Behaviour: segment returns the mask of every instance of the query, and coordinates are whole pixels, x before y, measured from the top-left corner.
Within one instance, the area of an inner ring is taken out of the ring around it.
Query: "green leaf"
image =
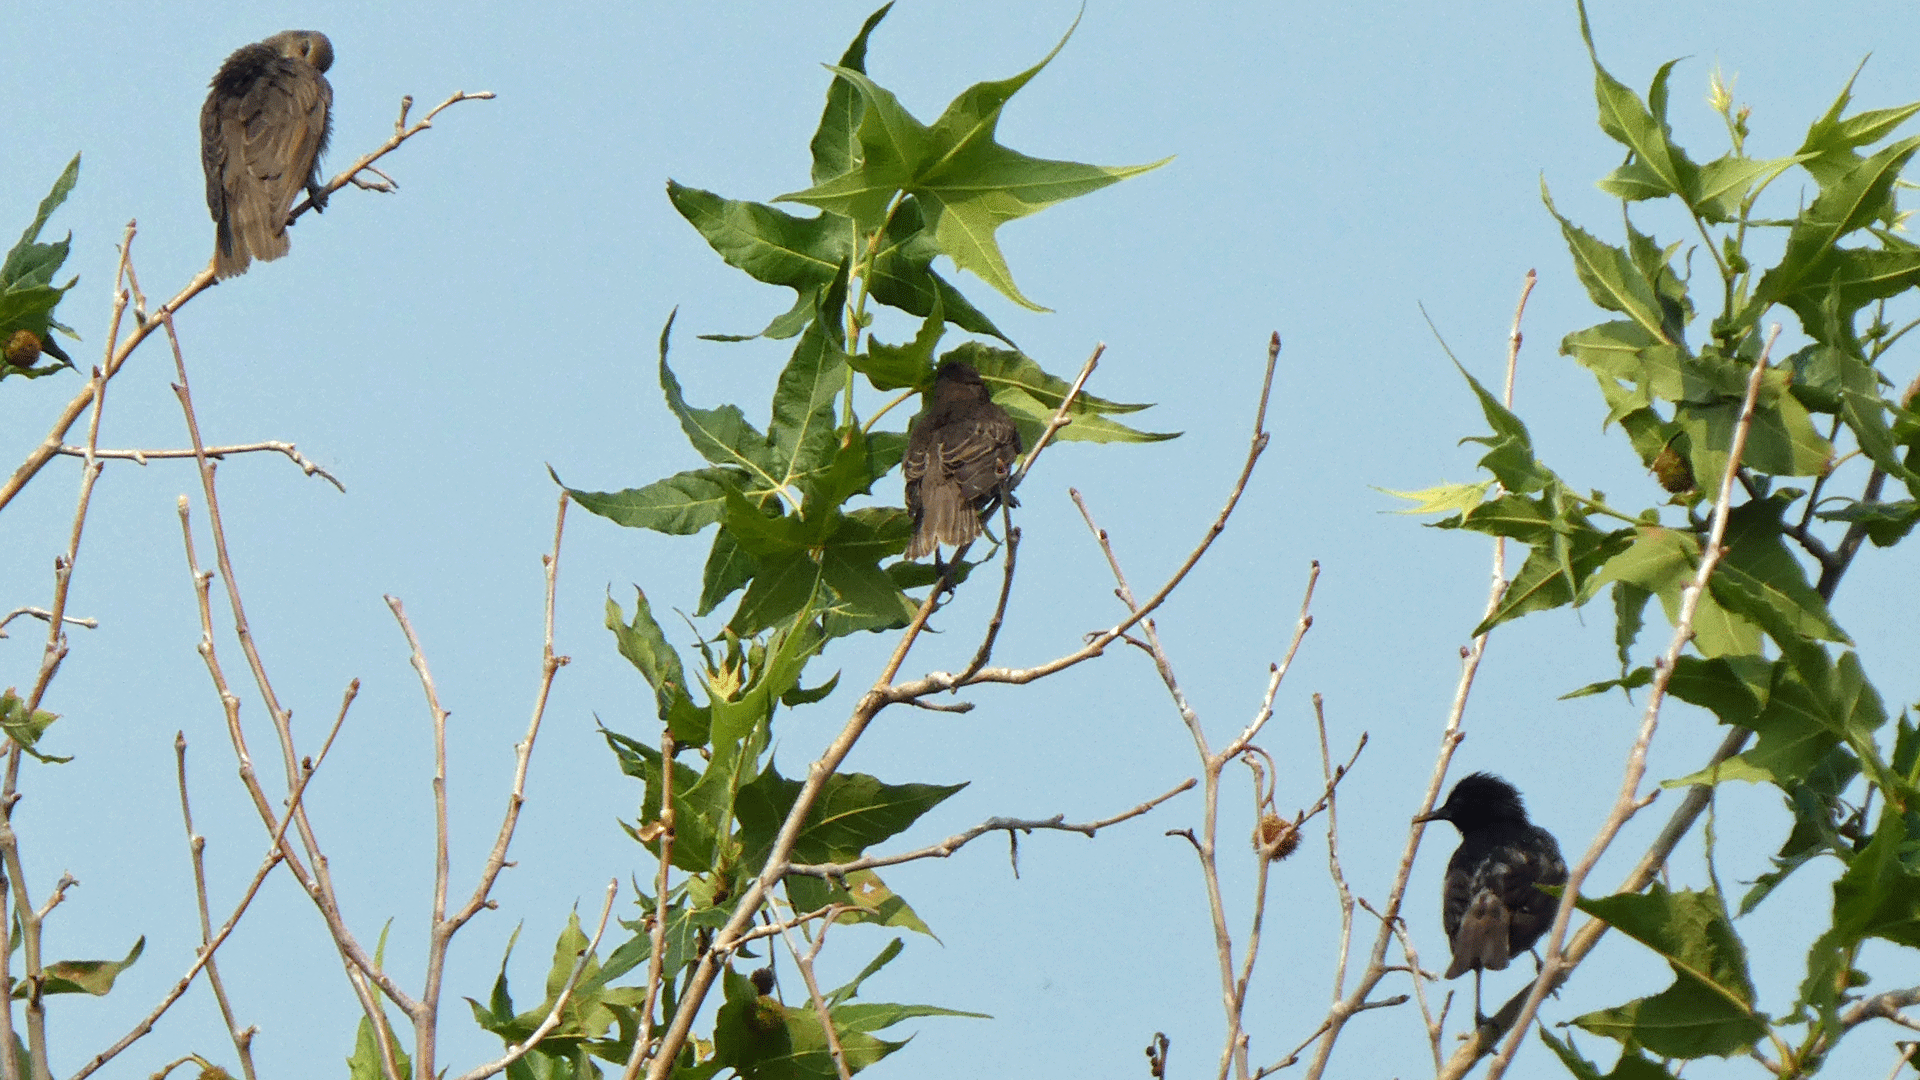
[[[1431,514],[1464,513],[1480,505],[1494,485],[1493,480],[1467,484],[1445,484],[1418,491],[1400,491],[1382,488],[1374,488],[1385,494],[1416,503],[1413,507],[1398,509],[1395,513],[1412,514]]]
[[[1890,220],[1896,212],[1892,192],[1898,177],[1920,145],[1920,135],[1889,145],[1822,186],[1820,194],[1794,219],[1781,260],[1761,278],[1752,302],[1756,310],[1777,301],[1794,308],[1807,321],[1802,310],[1824,287],[1842,258],[1838,244],[1842,239],[1878,220]]]
[[[1602,586],[1619,580],[1643,588],[1659,597],[1670,625],[1678,619],[1683,591],[1696,574],[1699,555],[1698,540],[1685,532],[1660,526],[1642,526],[1634,530],[1633,540],[1587,581],[1586,592],[1591,593]],[[1693,647],[1704,657],[1755,655],[1761,650],[1760,630],[1744,618],[1723,608],[1709,591],[1698,602],[1694,623]]]
[[[641,487],[614,492],[591,492],[567,487],[570,497],[581,507],[626,527],[650,529],[672,535],[690,535],[720,520],[724,514],[726,490],[740,490],[749,480],[744,470],[726,467],[710,467],[685,471]]]
[[[729,199],[669,180],[666,193],[672,205],[728,264],[763,282],[796,290],[793,318],[812,319],[815,298],[834,278],[850,250],[846,220],[828,214],[803,219],[763,204]],[[766,336],[783,337],[770,326]]]
[[[1543,1026],[1538,1029],[1541,1037],[1560,1059],[1562,1063],[1577,1080],[1673,1080],[1673,1075],[1661,1064],[1647,1059],[1632,1047],[1624,1048],[1613,1070],[1603,1076],[1595,1065],[1581,1057],[1573,1046],[1571,1038],[1562,1042]]]
[[[609,596],[606,605],[606,625],[615,635],[618,649],[640,672],[654,690],[659,718],[668,725],[677,740],[687,746],[701,746],[707,742],[710,719],[707,710],[699,707],[692,701],[681,660],[654,619],[645,593],[636,587],[636,607],[633,619],[629,623],[618,603]]]
[[[1692,207],[1697,168],[1673,141],[1665,118],[1666,84],[1676,60],[1659,67],[1646,102],[1606,71],[1599,61],[1583,5],[1580,10],[1582,36],[1587,46],[1595,74],[1595,90],[1601,130],[1632,152],[1636,166],[1636,182],[1646,190],[1639,198],[1678,194]]]
[[[18,289],[51,285],[54,275],[64,262],[70,247],[71,235],[57,242],[44,244],[37,242],[40,233],[53,213],[67,198],[77,184],[81,155],[76,153],[38,206],[36,215],[0,265],[0,291],[9,293]],[[65,293],[62,287],[55,294]]]
[[[781,486],[794,482],[800,475],[829,463],[835,451],[835,398],[847,384],[848,370],[843,343],[836,318],[845,301],[845,278],[837,278],[822,296],[817,317],[802,335],[776,383],[768,434]]]
[[[688,808],[687,795],[700,780],[700,773],[676,759],[674,763],[673,785],[677,818],[672,860],[673,867],[691,872],[703,872],[713,867],[717,848],[716,823]],[[614,752],[624,774],[641,780],[644,786],[639,818],[643,824],[658,821],[661,815],[662,777],[660,749],[602,727],[601,734]],[[628,833],[658,857],[659,844],[657,839],[643,841],[635,828],[627,827]]]
[[[857,628],[873,630],[897,628],[911,620],[917,607],[879,566],[880,560],[903,553],[911,532],[911,520],[902,509],[890,507],[861,508],[843,516],[821,552],[822,577],[836,594],[828,632],[837,636]]]
[[[1493,474],[1507,491],[1516,494],[1527,494],[1541,489],[1553,481],[1553,474],[1536,462],[1530,436],[1523,422],[1456,361],[1455,366],[1467,380],[1480,404],[1493,435],[1471,437],[1462,441],[1478,442],[1491,448],[1478,464]]]
[[[887,784],[872,776],[858,773],[839,773],[830,777],[809,811],[794,844],[791,860],[797,863],[844,862],[860,857],[868,848],[904,831],[919,817],[967,785]],[[761,865],[802,787],[801,781],[784,779],[772,765],[741,790],[737,808],[749,866]]]
[[[36,708],[29,716],[26,711],[26,702],[18,696],[15,688],[10,687],[0,694],[0,728],[10,740],[37,759],[49,763],[64,763],[70,761],[71,757],[57,757],[44,754],[36,749],[38,740],[60,715]]]
[[[1792,498],[1778,496],[1749,502],[1730,512],[1725,542],[1726,553],[1708,584],[1715,599],[1724,607],[1764,628],[1789,658],[1814,657],[1806,662],[1825,668],[1826,660],[1818,641],[1851,642],[1833,621],[1823,599],[1806,580],[1804,569],[1783,542],[1783,514]]]
[[[830,904],[838,904],[849,909],[835,920],[844,923],[865,923],[914,931],[938,939],[908,903],[891,889],[871,870],[861,870],[844,875],[845,886],[810,876],[795,876],[787,879],[786,886],[793,902],[800,910],[818,910]]]
[[[1661,1056],[1691,1059],[1710,1055],[1729,1056],[1746,1050],[1767,1033],[1767,1017],[1754,1008],[1755,995],[1747,970],[1744,946],[1734,932],[1719,894],[1711,890],[1670,893],[1656,882],[1647,893],[1578,900],[1578,907],[1659,953],[1674,971],[1675,982],[1660,994],[1576,1018],[1574,1023],[1587,1030],[1643,1047]]]
[[[737,405],[728,404],[714,409],[698,409],[687,404],[681,387],[668,364],[668,345],[674,317],[670,316],[661,334],[659,346],[659,372],[662,389],[668,405],[694,449],[712,464],[739,468],[748,475],[756,487],[763,485],[770,491],[779,487],[778,468],[770,451],[767,439],[750,425]]]
[[[870,335],[866,353],[848,358],[852,366],[866,376],[875,389],[883,392],[904,388],[917,388],[929,385],[933,368],[933,352],[944,332],[944,311],[939,299],[935,296],[932,309],[927,315],[920,330],[910,342],[900,346],[889,346]]]
[[[821,119],[810,145],[812,153],[812,181],[819,183],[856,168],[862,155],[857,130],[863,114],[863,102],[856,88],[848,81],[837,76],[829,88]],[[865,73],[865,59],[870,35],[893,7],[891,1],[871,14],[841,57],[838,67],[860,73]]]
[[[95,996],[104,996],[110,992],[119,974],[134,964],[144,951],[145,939],[141,936],[122,960],[73,960],[50,963],[44,969],[45,980],[42,991],[46,994],[62,994],[83,993]],[[20,979],[12,995],[15,999],[24,999],[29,996],[31,987],[27,981]]]
[[[1816,512],[1816,516],[1823,520],[1864,523],[1868,536],[1877,547],[1890,547],[1909,534],[1920,519],[1920,501],[1910,499],[1887,503],[1866,503],[1854,502],[1838,510]]]
[[[1788,169],[1804,160],[1802,155],[1771,159],[1754,159],[1729,153],[1701,167],[1696,179],[1694,207],[1706,221],[1721,223],[1738,221],[1747,198],[1759,187],[1763,187]]]
[[[943,254],[926,224],[918,200],[910,196],[901,201],[888,224],[867,271],[872,300],[923,318],[939,310],[947,321],[969,332],[991,336],[1011,345],[1009,337],[948,282],[930,269],[934,259]]]
[[[378,1037],[370,1020],[362,1014],[357,1027],[354,1052],[347,1060],[350,1080],[386,1080],[387,1075],[382,1066],[382,1060],[377,1041]],[[394,1035],[392,1021],[388,1018],[388,1048],[397,1067],[399,1080],[412,1080],[411,1061]]]
[[[1576,274],[1595,304],[1606,310],[1625,314],[1649,334],[1668,344],[1678,344],[1668,337],[1663,307],[1652,285],[1626,251],[1603,242],[1559,215],[1543,179],[1541,187],[1543,203],[1559,223],[1574,260]]]
[[[1859,72],[1857,68],[1826,113],[1812,124],[1797,154],[1804,159],[1803,166],[1822,188],[1829,186],[1841,176],[1856,167],[1862,159],[1854,150],[1879,141],[1920,110],[1920,103],[1893,108],[1866,111],[1843,119],[1842,114],[1851,100],[1851,91]]]
[[[1914,839],[1920,829],[1900,807],[1883,804],[1871,842],[1851,857],[1847,869],[1833,885],[1833,924],[1810,949],[1807,978],[1802,986],[1802,1002],[1815,1008],[1829,1027],[1835,1023],[1841,993],[1848,985],[1848,955],[1862,940],[1879,938],[1910,947],[1920,947],[1920,867],[1914,866]]]
[[[853,220],[864,235],[879,231],[899,196],[910,195],[918,202],[936,245],[961,269],[973,272],[1010,299],[1032,310],[1045,310],[1025,297],[1016,287],[994,235],[999,225],[1162,165],[1166,159],[1146,165],[1113,168],[1033,158],[1000,145],[994,138],[1004,104],[1051,60],[1065,44],[1066,38],[1035,66],[1009,79],[975,84],[956,98],[930,128],[912,117],[895,96],[850,66],[830,69],[857,92],[863,107],[857,131],[858,157],[845,172],[779,199],[806,203]]]
[[[1633,542],[1632,529],[1605,534],[1583,524],[1573,537],[1553,536],[1554,542],[1533,548],[1503,595],[1499,608],[1471,631],[1470,636],[1477,637],[1495,626],[1534,611],[1547,610],[1570,603],[1591,592],[1590,584],[1596,572]]]
[[[732,533],[723,529],[718,531],[703,570],[701,598],[695,612],[696,616],[706,616],[724,599],[750,582],[759,569],[758,561],[740,548]]]
[[[783,554],[755,558],[759,567],[728,624],[729,629],[742,636],[750,636],[778,623],[788,620],[811,604],[822,583],[820,566],[807,551],[793,551]]]
[[[1785,878],[1817,856],[1834,851],[1840,844],[1834,821],[1841,794],[1859,772],[1858,760],[1845,747],[1835,747],[1823,762],[1798,782],[1782,787],[1787,804],[1794,816],[1794,824],[1778,853],[1770,858],[1774,869],[1759,876],[1742,899],[1738,914],[1743,916],[1756,908]]]
[[[1652,594],[1649,590],[1627,582],[1616,582],[1612,592],[1616,624],[1615,637],[1616,653],[1623,678],[1627,676],[1631,665],[1630,652],[1644,623],[1644,609]]]

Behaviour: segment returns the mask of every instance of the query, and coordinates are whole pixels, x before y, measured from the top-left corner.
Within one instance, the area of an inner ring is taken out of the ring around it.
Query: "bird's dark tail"
[[[926,483],[921,490],[921,515],[914,535],[905,553],[907,560],[918,559],[935,552],[939,543],[958,547],[978,537],[981,532],[978,513],[964,497],[958,484],[950,481],[945,483]]]

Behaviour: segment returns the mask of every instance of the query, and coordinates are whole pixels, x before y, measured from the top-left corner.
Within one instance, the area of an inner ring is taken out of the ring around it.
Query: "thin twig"
[[[993,832],[1030,832],[1038,830],[1069,831],[1092,837],[1100,830],[1144,814],[1177,795],[1194,787],[1197,780],[1188,778],[1165,793],[1116,815],[1093,822],[1068,823],[1061,813],[1047,819],[1022,819],[994,817],[938,843],[912,851],[880,856],[870,856],[844,863],[814,864],[790,864],[788,874],[834,879],[859,871],[931,858],[947,858],[975,839]]]
[[[175,740],[177,779],[195,889],[203,950],[211,940],[212,928],[208,901],[204,854],[205,838],[194,831],[187,779],[187,743],[183,731],[178,731]],[[246,1080],[255,1080],[256,1074],[251,1053],[251,1042],[256,1029],[252,1027],[242,1030],[237,1021],[214,959],[210,954],[206,961],[208,981],[234,1046]]]
[[[1769,353],[1779,334],[1779,325],[1775,323],[1750,375],[1715,503],[1712,527],[1693,581],[1684,589],[1673,635],[1661,662],[1657,663],[1640,730],[1630,752],[1621,787],[1613,808],[1581,861],[1570,872],[1556,913],[1541,970],[1500,1052],[1488,1066],[1487,1080],[1498,1080],[1505,1072],[1544,996],[1566,978],[1561,963],[1566,935],[1580,886],[1640,803],[1638,789],[1645,772],[1647,752],[1658,725],[1659,715],[1675,665],[1693,635],[1693,619],[1709,580],[1724,555],[1723,546],[1735,480],[1753,422],[1758,392],[1767,369]]]
[[[411,95],[403,97],[394,133],[384,144],[362,157],[322,186],[322,199],[352,182],[364,190],[389,191],[396,187],[388,177],[386,187],[359,182],[356,178],[361,171],[370,169],[373,163],[396,149],[408,139],[432,127],[433,118],[452,105],[468,100],[492,100],[496,95],[490,91],[468,92],[458,91],[411,126],[407,126],[406,118],[413,101]],[[313,207],[315,199],[310,195],[289,212],[288,221],[293,221]]]
[[[295,443],[279,441],[264,441],[260,442],[206,448],[205,456],[217,460],[223,460],[224,456],[260,452],[276,452],[284,455],[299,467],[305,475],[321,477],[344,493],[344,485],[328,471],[298,452]],[[191,448],[172,449],[112,449],[96,451],[93,455],[97,459],[131,460],[143,466],[150,460],[194,458],[197,453]],[[62,444],[56,451],[59,455],[83,457],[87,456],[86,448]]]
[[[371,957],[346,925],[323,853],[303,806],[293,806],[293,822],[312,866],[310,870],[286,844],[281,845],[283,858],[321,914],[343,962],[349,983],[376,1033],[376,1043],[387,1080],[401,1080],[385,1012],[373,995],[374,985],[412,1017],[419,1006]],[[280,705],[247,620],[227,544],[217,494],[214,463],[205,456],[179,337],[170,312],[163,310],[156,320],[164,325],[179,381],[172,386],[183,412],[191,443],[195,446],[216,560],[235,622],[235,633],[275,730],[289,791],[298,785],[302,771],[291,728],[291,711]],[[238,702],[225,687],[224,676],[215,676],[228,716],[230,738],[242,760],[241,777],[265,825],[272,826],[276,817],[247,756],[238,723]],[[215,667],[209,612],[204,601],[205,582],[201,582],[203,622],[202,651],[211,668]],[[130,264],[127,270],[129,286],[138,303],[141,296],[137,278]],[[192,560],[191,531],[187,529],[189,560],[198,580],[199,570]],[[186,527],[185,505],[181,517]]]
[[[416,1032],[416,1075],[434,1075],[431,1067],[437,1043],[438,1010],[447,954],[455,933],[490,903],[490,890],[507,863],[507,855],[525,800],[525,790],[530,761],[556,674],[571,659],[554,652],[554,611],[558,569],[568,498],[563,492],[558,500],[552,552],[542,556],[545,583],[541,674],[527,731],[515,748],[515,771],[502,822],[472,895],[453,915],[444,914],[448,870],[444,744],[446,711],[440,707],[425,657],[397,599],[387,597],[409,643],[413,663],[419,673],[433,719],[435,738],[436,877],[426,979],[417,1012],[411,1014]]]
[[[1006,538],[1003,579],[997,602],[989,621],[986,633],[970,664],[960,677],[962,681],[979,671],[990,660],[993,648],[1002,627],[1015,573],[1017,551],[1021,536],[1021,531],[1010,523],[1010,507],[1004,500],[1001,505],[1004,534]]]
[[[828,932],[834,924],[837,913],[831,911],[822,923],[807,952],[803,953],[794,945],[790,931],[786,927],[792,924],[782,924],[781,935],[807,988],[810,1002],[826,1041],[829,1054],[839,1080],[851,1080],[852,1074],[840,1039],[825,998],[820,989],[815,973],[815,962],[824,945]]]
[[[1104,343],[1098,343],[1076,378],[1067,391],[1056,411],[1020,468],[1010,479],[1005,487],[1008,492],[1015,490],[1023,480],[1040,454],[1051,441],[1058,430],[1070,423],[1069,409],[1080,394],[1103,354],[1106,347]]]
[[[0,619],[0,638],[6,638],[4,627],[18,617],[29,616],[50,623],[54,615],[46,609],[35,607],[18,607]],[[91,629],[98,629],[99,623],[97,619],[90,617],[79,617],[68,615],[62,615],[62,621],[69,625],[76,625]]]
[[[95,1056],[68,1080],[83,1080],[151,1031],[157,1022],[188,989],[201,968],[211,963],[215,953],[237,926],[273,868],[284,860],[284,834],[295,812],[302,803],[307,787],[327,757],[359,688],[358,679],[349,684],[339,712],[317,758],[304,770],[300,785],[292,792],[286,816],[280,819],[272,832],[267,854],[227,920],[203,944],[191,966],[162,1000],[120,1040]],[[183,496],[181,510],[185,520],[185,501]]]

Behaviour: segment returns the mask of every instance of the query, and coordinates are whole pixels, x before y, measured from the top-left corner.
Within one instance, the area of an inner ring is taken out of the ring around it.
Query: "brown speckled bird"
[[[1014,461],[1023,448],[1018,431],[1006,411],[992,402],[979,373],[967,363],[955,361],[943,365],[937,374],[930,408],[912,428],[902,466],[907,509],[913,522],[913,536],[904,555],[909,560],[936,553],[940,543],[959,547],[981,535],[980,515],[999,497],[1009,497],[1004,489]]]
[[[208,207],[217,227],[215,270],[219,280],[245,273],[252,259],[273,260],[289,252],[288,213],[303,187],[320,210],[326,201],[316,167],[330,135],[331,87],[323,75],[334,59],[329,38],[316,31],[285,31],[239,49],[227,58],[214,78],[201,114],[202,155]]]
[[[1452,821],[1463,840],[1449,862],[1443,890],[1443,926],[1450,942],[1453,959],[1444,976],[1451,980],[1471,969],[1476,975],[1476,1017],[1479,1012],[1479,983],[1481,970],[1504,970],[1512,957],[1528,950],[1550,926],[1558,905],[1557,898],[1537,887],[1564,885],[1569,875],[1555,839],[1545,830],[1529,822],[1519,792],[1502,778],[1484,772],[1471,774],[1458,782],[1443,805],[1417,821]]]

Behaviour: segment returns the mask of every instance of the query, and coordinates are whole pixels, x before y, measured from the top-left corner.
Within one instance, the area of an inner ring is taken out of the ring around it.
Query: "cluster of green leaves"
[[[771,748],[778,709],[818,702],[834,690],[839,676],[803,687],[805,666],[837,637],[906,626],[920,602],[907,591],[935,586],[935,569],[901,560],[911,525],[906,511],[873,491],[903,458],[907,433],[877,426],[891,409],[929,390],[942,363],[972,364],[1031,447],[1065,401],[1070,384],[1025,354],[932,265],[942,255],[1026,308],[994,237],[1000,224],[1154,167],[1110,168],[1030,157],[998,144],[994,134],[1003,107],[1058,51],[1015,77],[969,87],[929,126],[865,73],[868,39],[888,9],[869,17],[837,65],[812,147],[812,186],[780,198],[815,209],[810,217],[669,182],[670,202],[730,266],[796,293],[794,305],[755,335],[711,335],[716,341],[796,340],[774,386],[769,423],[756,429],[738,404],[691,405],[667,358],[672,319],[660,338],[659,380],[669,409],[704,465],[621,492],[568,491],[577,504],[622,525],[684,536],[716,527],[690,626],[738,593],[732,613],[714,634],[699,634],[684,662],[641,592],[630,615],[610,597],[606,617],[619,649],[649,682],[666,738],[604,733],[624,772],[645,784],[638,820],[625,827],[648,853],[686,876],[664,896],[643,897],[631,933],[570,999],[563,1024],[509,1076],[598,1075],[595,1060],[624,1061],[641,1027],[642,998],[611,980],[646,968],[652,927],[664,924],[663,978],[656,1032],[679,1007],[687,976],[765,864],[803,786],[774,769]],[[758,957],[744,951],[729,958],[713,1032],[678,1060],[675,1076],[833,1077],[819,1014],[803,996],[792,1006],[761,993],[733,964]],[[832,775],[799,830],[792,862],[846,863],[897,834],[960,787],[882,781],[869,775]],[[931,933],[909,905],[870,870],[832,879],[790,875],[770,915],[844,906],[840,921]],[[935,1007],[854,1001],[861,984],[902,948],[895,937],[855,980],[825,995],[838,1042],[856,1071],[904,1045],[876,1034],[909,1017],[959,1014]],[[503,976],[476,1018],[511,1044],[544,1017],[584,941],[573,926],[557,949],[546,1005],[516,1014]],[[1055,438],[1127,443],[1165,438],[1112,419],[1145,408],[1080,394]],[[870,334],[879,307],[903,313],[914,336],[895,346]],[[670,776],[674,829],[665,837],[660,818]],[[949,326],[978,337],[940,350]],[[885,400],[862,419],[860,398],[870,392]],[[966,579],[965,562],[949,569],[952,583]]]
[[[1601,66],[1582,10],[1582,28],[1594,65],[1601,130],[1626,148],[1626,161],[1599,185],[1623,200],[1626,244],[1610,244],[1561,216],[1548,199],[1590,298],[1617,318],[1566,336],[1560,350],[1596,376],[1607,413],[1670,498],[1633,513],[1619,510],[1600,492],[1581,493],[1536,458],[1525,424],[1473,381],[1491,431],[1481,463],[1493,479],[1411,493],[1421,511],[1451,513],[1435,525],[1510,537],[1531,549],[1500,607],[1475,632],[1534,611],[1586,603],[1606,590],[1613,604],[1620,675],[1574,693],[1645,687],[1654,673],[1631,660],[1649,600],[1657,597],[1671,622],[1697,569],[1749,373],[1763,357],[1762,321],[1779,306],[1793,312],[1809,343],[1767,367],[1735,491],[1724,556],[1699,603],[1690,650],[1672,672],[1671,694],[1753,734],[1749,749],[1711,770],[1669,782],[1673,786],[1744,781],[1777,785],[1795,816],[1791,832],[1740,901],[1739,914],[1753,910],[1787,875],[1816,858],[1839,862],[1829,924],[1807,957],[1807,973],[1786,1016],[1761,1012],[1742,943],[1719,887],[1582,900],[1581,906],[1668,959],[1676,981],[1662,993],[1577,1018],[1575,1024],[1624,1044],[1614,1076],[1668,1077],[1660,1061],[1744,1053],[1765,1041],[1786,1076],[1813,1073],[1842,1033],[1837,1010],[1871,983],[1854,961],[1868,938],[1920,947],[1920,734],[1904,714],[1888,733],[1888,711],[1827,605],[1861,541],[1893,546],[1920,520],[1920,413],[1882,372],[1883,358],[1918,321],[1889,325],[1889,302],[1920,296],[1920,247],[1897,233],[1896,184],[1920,145],[1920,135],[1888,141],[1920,104],[1848,114],[1852,80],[1791,156],[1763,160],[1747,156],[1748,119],[1715,76],[1711,101],[1729,133],[1729,152],[1699,165],[1675,142],[1665,114],[1672,62],[1660,67],[1644,99]],[[1676,263],[1688,240],[1662,245],[1633,224],[1631,205],[1655,200],[1679,212],[1702,242]],[[1799,169],[1818,192],[1789,219],[1760,218],[1754,208],[1771,183]],[[1858,455],[1871,469],[1857,496],[1829,492],[1836,467]],[[1570,1044],[1547,1038],[1575,1076],[1601,1076]],[[1701,292],[1719,306],[1700,341],[1688,340]],[[1748,256],[1769,235],[1785,240],[1778,262],[1762,270]],[[1691,275],[1694,251],[1710,255],[1715,280],[1702,290]],[[1888,480],[1904,485],[1906,498],[1882,497]]]
[[[41,232],[54,210],[63,203],[77,182],[80,156],[74,156],[39,206],[35,217],[0,264],[0,347],[5,347],[5,361],[0,363],[0,380],[12,375],[34,378],[72,367],[72,361],[51,337],[53,329],[77,340],[78,334],[54,318],[54,309],[77,277],[58,287],[51,282],[67,257],[72,235],[51,243],[38,242]],[[43,355],[52,361],[39,363]]]

